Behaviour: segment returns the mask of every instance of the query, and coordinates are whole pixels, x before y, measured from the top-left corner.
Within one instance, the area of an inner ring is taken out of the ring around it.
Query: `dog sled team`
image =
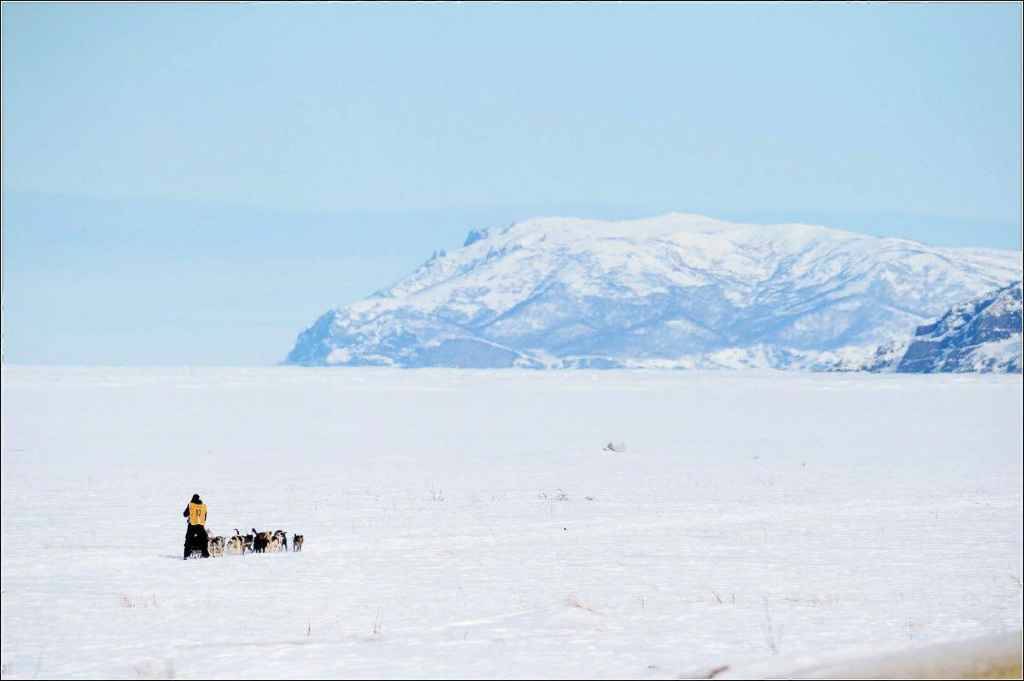
[[[187,559],[198,554],[205,558],[222,556],[226,554],[241,555],[247,553],[288,552],[288,534],[282,530],[260,532],[253,528],[251,533],[243,535],[235,527],[235,535],[228,537],[219,536],[209,537],[206,527],[207,506],[195,493],[183,512],[183,516],[189,520],[184,549],[184,558]],[[302,550],[304,539],[303,534],[292,534],[292,551],[297,552]]]
[[[229,537],[218,536],[208,537],[208,552],[210,557],[218,557],[227,554],[241,555],[245,553],[288,552],[288,543],[287,534],[281,530],[260,532],[253,528],[251,533],[242,536],[236,527],[234,535]],[[300,534],[293,534],[292,551],[301,551],[304,537]]]

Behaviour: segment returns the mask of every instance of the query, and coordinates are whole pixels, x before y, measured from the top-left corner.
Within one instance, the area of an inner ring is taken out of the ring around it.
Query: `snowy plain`
[[[287,677],[662,678],[783,674],[846,656],[1015,631],[1022,625],[1022,379],[1016,376],[646,371],[564,372],[353,369],[95,369],[4,367],[2,378],[2,678]],[[303,552],[182,561],[183,506],[195,491],[209,504],[208,527],[218,535],[252,527],[304,533]],[[626,443],[626,452],[602,451],[609,441]]]

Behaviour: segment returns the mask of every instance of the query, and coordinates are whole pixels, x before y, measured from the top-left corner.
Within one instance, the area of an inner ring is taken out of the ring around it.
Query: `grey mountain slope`
[[[950,372],[991,372],[1020,373],[1022,368],[1021,354],[1022,322],[1022,285],[1019,281],[1006,287],[966,302],[953,308],[932,324],[919,327],[897,367],[897,371],[917,373]]]

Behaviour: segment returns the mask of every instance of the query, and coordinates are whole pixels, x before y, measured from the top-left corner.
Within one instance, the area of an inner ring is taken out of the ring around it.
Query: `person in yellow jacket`
[[[208,543],[208,536],[205,526],[207,511],[207,506],[203,503],[198,494],[194,494],[183,512],[183,516],[188,519],[188,527],[185,540],[184,551],[184,559],[188,559],[193,551],[201,551],[202,557],[209,558]]]

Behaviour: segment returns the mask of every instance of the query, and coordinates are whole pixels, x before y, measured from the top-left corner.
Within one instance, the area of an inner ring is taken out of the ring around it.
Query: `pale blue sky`
[[[282,359],[299,331],[330,305],[349,302],[392,282],[439,248],[457,248],[468,228],[542,214],[624,217],[677,210],[752,221],[806,221],[939,244],[1021,248],[1021,5],[694,5],[581,4],[355,5],[321,4],[34,5],[3,4],[3,142],[4,324],[6,360],[13,363],[144,364],[268,364]]]

